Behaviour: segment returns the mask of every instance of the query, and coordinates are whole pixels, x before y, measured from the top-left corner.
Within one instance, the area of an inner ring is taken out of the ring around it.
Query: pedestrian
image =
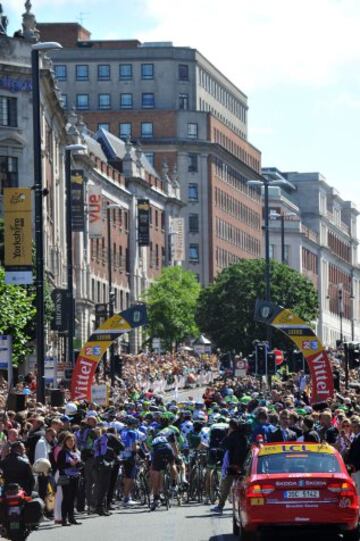
[[[69,432],[64,435],[62,447],[57,458],[57,464],[59,472],[58,484],[62,487],[63,496],[61,508],[63,526],[75,525],[79,525],[80,523],[76,521],[74,514],[74,506],[81,466],[82,466],[80,454],[76,447],[76,443],[74,435]]]

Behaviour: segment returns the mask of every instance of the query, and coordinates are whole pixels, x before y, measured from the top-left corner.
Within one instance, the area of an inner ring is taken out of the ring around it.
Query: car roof
[[[275,454],[287,453],[297,453],[301,452],[312,453],[324,453],[328,454],[337,455],[337,452],[335,448],[325,443],[317,444],[319,443],[293,442],[281,442],[277,443],[272,443],[264,444],[259,446],[255,445],[254,448],[254,454],[259,457],[263,456],[267,456]]]

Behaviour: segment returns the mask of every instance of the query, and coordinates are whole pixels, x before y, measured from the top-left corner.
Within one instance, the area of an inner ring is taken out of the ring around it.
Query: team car
[[[295,530],[311,531],[316,530],[342,533],[345,541],[359,541],[359,501],[356,487],[344,464],[341,456],[334,448],[327,444],[290,442],[286,443],[257,444],[253,446],[244,464],[244,474],[233,483],[233,522],[234,534],[238,536],[239,541],[252,541],[258,538],[258,534],[276,530]]]

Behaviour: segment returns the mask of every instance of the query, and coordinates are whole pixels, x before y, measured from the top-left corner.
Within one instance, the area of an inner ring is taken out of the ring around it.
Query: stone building
[[[357,220],[359,213],[353,202],[343,200],[338,192],[332,187],[320,173],[281,172],[275,168],[263,168],[263,174],[277,180],[284,179],[289,183],[285,188],[271,187],[269,191],[270,218],[270,256],[281,261],[281,237],[280,216],[284,216],[285,262],[309,278],[318,290],[320,311],[317,326],[318,334],[326,345],[335,346],[338,339],[360,341],[360,270],[358,262]]]

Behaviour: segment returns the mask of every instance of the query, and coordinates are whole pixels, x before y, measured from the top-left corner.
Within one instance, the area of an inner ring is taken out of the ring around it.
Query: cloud
[[[141,33],[140,39],[151,41],[171,40],[177,45],[187,45],[197,48],[247,93],[251,89],[287,84],[322,86],[336,80],[338,67],[360,60],[360,41],[357,36],[360,20],[360,2],[356,0],[256,0],[187,0],[177,3],[173,0],[143,0],[146,14],[156,21],[151,30]]]

